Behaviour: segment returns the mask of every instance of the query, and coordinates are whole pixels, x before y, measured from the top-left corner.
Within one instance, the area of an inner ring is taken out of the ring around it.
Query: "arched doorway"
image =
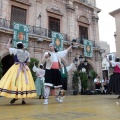
[[[78,67],[78,71],[79,71],[83,68],[87,69],[86,70],[87,75],[90,76],[91,69],[92,70],[94,70],[92,66],[88,63],[86,67],[84,64],[85,63],[80,64]]]
[[[14,63],[14,57],[11,55],[10,54],[6,55],[4,58],[3,57],[1,61],[3,66],[3,76],[7,71]]]
[[[80,64],[78,67],[78,71],[82,72],[81,71],[81,69],[84,68],[86,69],[86,71],[88,78],[88,90],[89,90],[93,91],[94,89],[94,81],[91,77],[91,71],[95,69],[88,63],[86,67],[84,64],[84,63]],[[81,85],[80,84],[80,86],[81,86]]]

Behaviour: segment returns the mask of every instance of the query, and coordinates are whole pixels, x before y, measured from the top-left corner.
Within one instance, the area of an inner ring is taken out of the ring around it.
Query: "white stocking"
[[[46,87],[45,90],[45,98],[47,99],[49,96],[50,91],[50,87]]]
[[[60,88],[56,88],[58,89],[55,89],[55,96],[58,97],[60,90]]]

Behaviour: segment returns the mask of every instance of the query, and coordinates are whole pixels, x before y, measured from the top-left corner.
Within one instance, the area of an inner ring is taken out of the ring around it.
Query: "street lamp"
[[[76,56],[75,59],[73,61],[77,69],[78,61],[77,57]]]
[[[84,58],[81,54],[79,58],[80,66],[80,72],[82,72],[83,62],[84,62],[84,66],[87,66],[88,60],[87,62],[86,57],[84,61],[83,61],[83,57]],[[75,59],[73,61],[76,67],[77,69],[78,67],[78,60],[76,56]]]
[[[81,70],[78,72],[83,73],[81,72],[86,72],[86,70],[84,66],[83,68],[83,62],[85,67],[86,65],[87,67],[88,61],[87,62],[86,58],[81,55],[80,54],[79,59],[80,65],[78,67],[78,60],[76,56],[75,59],[73,61],[77,69],[77,70]],[[85,89],[81,88],[81,94],[85,93],[82,91]],[[82,84],[82,82],[80,86],[83,87]],[[83,60],[84,58],[84,61]]]

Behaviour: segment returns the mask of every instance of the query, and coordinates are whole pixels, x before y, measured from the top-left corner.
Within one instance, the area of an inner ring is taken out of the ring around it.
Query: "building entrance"
[[[3,66],[3,76],[7,71],[14,63],[14,57],[13,56],[9,54],[10,55],[6,55],[1,61]]]

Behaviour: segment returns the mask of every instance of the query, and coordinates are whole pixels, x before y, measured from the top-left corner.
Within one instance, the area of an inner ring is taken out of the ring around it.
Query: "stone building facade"
[[[116,52],[116,56],[119,57],[120,57],[120,48],[119,50],[120,46],[120,36],[119,31],[120,33],[120,26],[119,28],[120,24],[120,8],[118,9],[117,9],[109,13],[109,14],[115,18],[115,20],[116,30],[114,34],[115,38]]]
[[[91,70],[95,70],[99,75],[100,76],[102,76],[102,62],[100,49],[99,36],[98,19],[98,14],[100,11],[100,9],[96,8],[96,0],[1,0],[0,3],[0,54],[4,69],[4,71],[8,69],[14,62],[13,58],[12,58],[6,50],[5,47],[10,37],[13,37],[13,22],[16,22],[29,25],[29,31],[30,29],[29,38],[29,50],[31,57],[35,57],[36,58],[41,62],[42,57],[44,53],[44,52],[48,50],[48,45],[51,41],[51,31],[62,33],[64,37],[64,48],[67,48],[69,46],[69,42],[73,39],[76,39],[79,45],[78,49],[73,49],[64,60],[65,64],[68,65],[73,61],[75,57],[79,58],[80,54],[84,56],[84,51],[83,38],[90,40],[93,44],[93,57],[89,58],[86,58],[88,62],[86,69],[89,76]],[[72,82],[71,83],[72,72],[69,72],[69,79],[68,84],[69,90],[73,89],[71,88]],[[79,66],[80,62],[78,65]]]

